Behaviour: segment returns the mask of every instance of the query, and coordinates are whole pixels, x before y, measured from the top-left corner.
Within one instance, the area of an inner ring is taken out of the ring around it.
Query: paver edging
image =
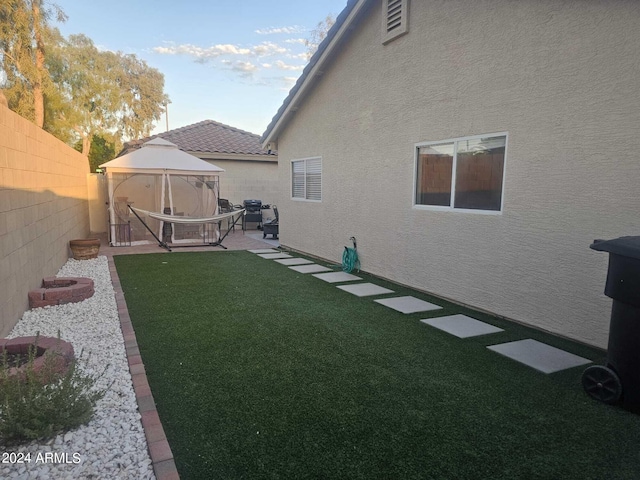
[[[126,303],[112,255],[107,255],[112,284],[115,292],[115,297],[117,304],[121,328],[125,344],[127,359],[133,384],[139,411],[141,415],[141,421],[145,434],[156,480],[180,480],[171,449],[163,429],[152,395],[148,386],[148,382],[132,324],[129,316]]]

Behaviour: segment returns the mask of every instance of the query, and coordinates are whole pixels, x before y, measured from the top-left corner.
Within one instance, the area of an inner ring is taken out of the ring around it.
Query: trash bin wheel
[[[583,372],[582,379],[582,385],[588,395],[597,400],[607,404],[615,404],[620,398],[622,394],[622,385],[618,376],[615,371],[608,367],[599,365],[594,365],[589,367]]]

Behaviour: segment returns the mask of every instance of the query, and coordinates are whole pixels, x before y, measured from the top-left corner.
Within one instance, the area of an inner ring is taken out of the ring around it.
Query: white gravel
[[[35,335],[38,331],[40,335],[56,337],[59,330],[62,339],[72,343],[77,357],[84,348],[83,360],[79,364],[87,373],[99,373],[108,365],[107,370],[98,383],[98,388],[105,388],[113,382],[107,393],[97,404],[93,418],[87,425],[61,435],[45,443],[32,443],[26,446],[12,447],[0,450],[0,479],[70,479],[133,479],[140,480],[155,479],[130,375],[109,271],[107,257],[102,256],[92,260],[69,260],[58,273],[58,277],[88,277],[94,279],[95,295],[82,302],[28,310],[7,338]],[[30,462],[16,463],[20,458],[24,460],[30,452]]]

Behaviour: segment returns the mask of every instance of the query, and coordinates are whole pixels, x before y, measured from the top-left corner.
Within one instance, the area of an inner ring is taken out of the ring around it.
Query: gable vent
[[[387,2],[387,26],[386,30],[389,32],[395,29],[400,27],[402,23],[402,0],[393,0]]]
[[[408,32],[408,0],[383,0],[383,44],[385,44],[401,35],[402,35]]]

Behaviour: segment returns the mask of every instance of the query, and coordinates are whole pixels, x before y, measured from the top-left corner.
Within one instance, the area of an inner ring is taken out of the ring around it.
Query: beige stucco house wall
[[[226,170],[220,176],[220,197],[227,199],[234,204],[242,204],[243,200],[252,199],[258,199],[267,204],[274,203],[277,196],[277,190],[280,186],[278,180],[278,164],[277,159],[263,160],[249,160],[238,155],[237,158],[228,158],[204,159]]]
[[[0,104],[0,336],[6,336],[28,306],[28,291],[41,286],[43,277],[55,275],[69,257],[68,241],[75,238],[86,238],[89,232],[89,221],[87,195],[88,160],[78,152]]]
[[[606,347],[611,300],[603,295],[608,255],[588,249],[594,239],[640,234],[640,157],[638,143],[640,128],[640,2],[629,0],[520,1],[484,0],[410,1],[408,19],[409,33],[382,45],[381,0],[365,3],[358,17],[350,22],[342,44],[331,52],[317,75],[307,77],[307,94],[293,102],[285,120],[265,133],[262,140],[276,142],[279,153],[280,239],[285,246],[338,262],[350,236],[356,236],[363,270],[465,304],[597,346]],[[502,211],[496,214],[420,209],[413,205],[416,143],[506,131],[508,137]],[[291,160],[322,157],[322,202],[291,200]]]

